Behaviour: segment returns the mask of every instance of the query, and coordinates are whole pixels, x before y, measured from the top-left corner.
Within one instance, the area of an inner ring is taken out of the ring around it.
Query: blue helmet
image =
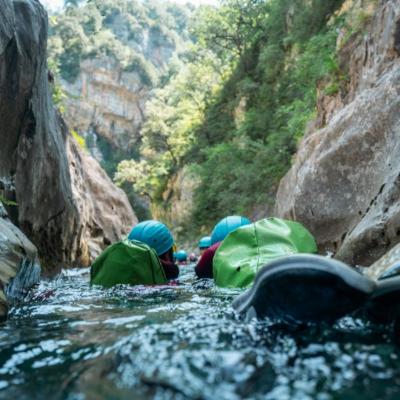
[[[165,253],[173,247],[174,241],[172,236],[168,228],[162,223],[158,221],[153,220],[149,220],[140,223],[133,228],[130,233],[128,237],[129,240],[136,240],[142,242],[146,244],[150,247],[154,249],[159,256]]]
[[[199,242],[198,247],[201,249],[205,249],[210,247],[211,245],[211,238],[210,236],[206,236],[202,238],[201,238]]]
[[[175,257],[177,261],[182,262],[187,261],[187,255],[186,251],[182,250],[181,250],[176,253],[175,252]]]
[[[212,232],[211,241],[212,245],[216,243],[224,240],[227,235],[238,228],[242,226],[251,224],[250,220],[244,217],[240,216],[228,216],[216,224]]]

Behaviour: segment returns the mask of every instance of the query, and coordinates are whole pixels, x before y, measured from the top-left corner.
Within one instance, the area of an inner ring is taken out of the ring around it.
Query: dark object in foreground
[[[388,324],[400,317],[400,276],[393,276],[378,281],[377,286],[367,304],[365,308],[366,310],[367,316],[373,323]]]
[[[233,305],[237,312],[250,316],[254,315],[260,318],[268,317],[274,320],[289,323],[305,323],[332,322],[359,308],[366,303],[376,287],[375,282],[359,273],[352,268],[338,261],[319,256],[309,255],[294,255],[276,260],[263,267],[257,275],[252,288],[234,300]]]

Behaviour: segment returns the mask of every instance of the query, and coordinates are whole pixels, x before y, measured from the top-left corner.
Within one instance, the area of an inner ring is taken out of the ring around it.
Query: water
[[[0,328],[0,399],[65,399],[69,400],[98,399],[268,399],[278,400],[291,399],[400,399],[400,352],[383,333],[356,319],[346,318],[332,329],[308,329],[292,332],[271,326],[268,322],[246,322],[238,319],[229,306],[236,293],[215,288],[211,282],[193,280],[193,267],[184,267],[179,286],[151,288],[115,288],[111,290],[90,289],[85,271],[66,271],[57,280],[41,283],[37,290],[21,305],[11,310],[9,320]]]

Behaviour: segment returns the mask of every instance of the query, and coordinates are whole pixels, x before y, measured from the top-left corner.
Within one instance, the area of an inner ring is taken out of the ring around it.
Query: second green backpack
[[[98,285],[108,288],[118,284],[141,285],[155,285],[168,283],[167,281],[164,270],[157,255],[153,249],[141,242],[135,241],[125,240],[116,243],[108,247],[94,262],[91,267],[91,284]]]
[[[221,244],[216,253],[213,262],[213,273],[216,284],[221,287],[245,288],[251,285],[258,270],[268,263],[276,258],[292,254],[303,253],[317,253],[317,248],[315,240],[311,233],[303,226],[299,223],[275,218],[268,218],[240,228],[230,233]]]

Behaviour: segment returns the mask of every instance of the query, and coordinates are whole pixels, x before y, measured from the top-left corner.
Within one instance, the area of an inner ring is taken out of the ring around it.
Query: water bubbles
[[[306,399],[329,400],[339,398],[365,399],[365,393],[373,393],[374,398],[390,398],[400,383],[400,365],[398,352],[381,333],[361,319],[349,317],[342,319],[332,328],[298,327],[292,329],[274,324],[270,321],[244,320],[237,317],[230,306],[238,290],[220,290],[209,280],[193,281],[192,267],[186,267],[182,280],[175,286],[137,287],[120,286],[106,290],[89,286],[87,271],[77,270],[65,271],[55,280],[41,282],[37,289],[22,306],[11,310],[10,317],[0,332],[0,398],[29,398],[33,392],[40,398],[76,399],[112,397],[116,398],[171,399],[201,398],[206,399]]]

